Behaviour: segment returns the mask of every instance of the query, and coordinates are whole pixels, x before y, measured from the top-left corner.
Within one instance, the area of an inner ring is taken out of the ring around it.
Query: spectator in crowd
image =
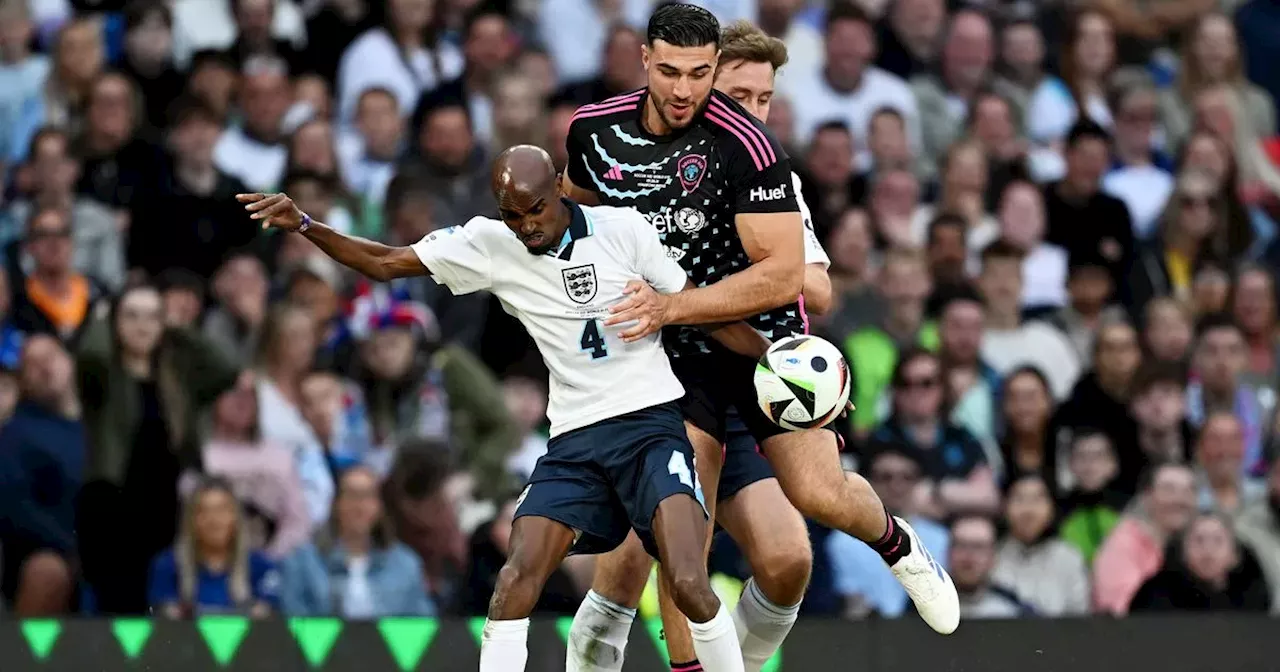
[[[213,158],[218,169],[241,180],[249,189],[268,190],[280,183],[286,169],[288,154],[285,144],[284,116],[292,103],[292,92],[289,86],[287,65],[281,60],[265,56],[255,56],[244,63],[238,99],[239,110],[243,117],[242,125],[224,130],[214,149]]]
[[[119,72],[106,72],[96,77],[87,93],[85,101],[85,123],[78,136],[76,152],[82,159],[83,165],[77,191],[118,210],[122,226],[128,223],[128,212],[157,178],[158,168],[164,164],[162,148],[143,133],[143,110],[139,109],[139,93],[133,81]]]
[[[105,317],[95,317],[80,343],[77,361],[77,384],[91,445],[83,490],[77,503],[77,526],[83,573],[101,613],[141,614],[145,611],[147,566],[158,551],[173,543],[179,520],[178,483],[183,470],[197,468],[200,462],[200,419],[222,393],[236,385],[238,370],[220,358],[215,350],[192,332],[164,326],[162,301],[158,290],[149,285],[133,285],[117,296]],[[132,521],[122,528],[120,520]]]
[[[918,178],[907,167],[882,170],[877,173],[868,188],[868,207],[875,230],[877,248],[898,247],[918,247],[919,241],[915,236],[914,229],[919,213],[925,206],[921,206],[921,186]]]
[[[1028,132],[1033,141],[1051,146],[1066,139],[1069,153],[1075,144],[1072,129],[1080,121],[1110,128],[1112,121],[1111,111],[1107,107],[1105,96],[1107,79],[1115,65],[1115,34],[1111,20],[1100,11],[1085,9],[1067,18],[1062,54],[1059,61],[1062,77],[1044,81],[1034,92],[1028,106]],[[1084,110],[1084,120],[1079,119],[1078,110]]]
[[[236,253],[225,261],[212,278],[212,298],[214,305],[205,315],[202,328],[204,335],[226,360],[246,367],[252,362],[257,346],[258,336],[268,309],[267,297],[268,287],[265,268],[260,259],[248,253]]]
[[[989,464],[999,465],[999,455],[995,452],[997,424],[997,396],[1000,390],[1000,378],[993,368],[983,361],[980,355],[985,316],[982,302],[975,292],[959,290],[944,300],[939,310],[938,329],[938,354],[944,368],[947,405],[951,410],[950,421],[968,430],[987,448]]]
[[[875,35],[871,20],[861,8],[852,3],[839,3],[827,12],[824,37],[825,61],[823,69],[806,72],[798,71],[778,81],[781,93],[792,100],[803,103],[795,107],[795,122],[800,142],[807,143],[821,124],[833,120],[843,121],[855,137],[866,137],[872,113],[883,107],[893,107],[906,118],[913,147],[919,147],[920,131],[916,100],[907,84],[900,78],[873,65],[876,54]]]
[[[1223,265],[1215,262],[1205,264],[1195,275],[1192,283],[1190,304],[1193,312],[1198,317],[1226,312],[1231,288],[1231,277]]]
[[[879,47],[875,65],[905,81],[918,74],[929,72],[932,68],[947,18],[946,4],[940,0],[902,0],[888,3],[884,17],[877,24],[877,40]]]
[[[1175,363],[1152,361],[1140,366],[1131,383],[1129,411],[1136,424],[1136,435],[1133,439],[1111,444],[1117,449],[1120,471],[1116,483],[1118,489],[1131,494],[1137,492],[1141,474],[1151,466],[1169,462],[1179,464],[1190,463],[1195,439],[1195,430],[1187,420],[1186,375],[1183,368]]]
[[[276,38],[272,33],[272,26],[277,0],[230,0],[230,8],[235,27],[235,39],[226,50],[235,62],[242,64],[254,57],[271,57],[278,58],[289,66],[291,72],[295,72],[301,68],[300,55],[288,40]]]
[[[472,130],[480,144],[487,146],[493,139],[494,93],[495,80],[499,73],[511,65],[516,53],[517,44],[509,18],[497,7],[481,3],[475,5],[467,14],[461,31],[464,62],[462,73],[441,85],[420,100],[420,106],[434,106],[443,100],[466,105],[472,121]]]
[[[1112,303],[1115,288],[1106,261],[1099,256],[1078,254],[1068,258],[1066,282],[1067,305],[1050,315],[1049,322],[1059,329],[1070,341],[1082,366],[1087,369],[1092,367],[1097,333],[1101,324],[1121,320],[1125,314],[1124,310]]]
[[[78,134],[84,125],[84,113],[91,88],[102,71],[105,61],[105,54],[100,23],[95,17],[84,16],[71,19],[60,28],[54,40],[47,77],[42,78],[39,96],[23,100],[16,119],[9,130],[11,158],[16,160],[28,155],[30,141],[39,129],[49,125],[73,135]],[[21,50],[15,50],[15,55],[21,56]],[[21,27],[20,19],[16,22],[16,27]]]
[[[1230,18],[1217,12],[1200,15],[1190,30],[1185,34],[1181,52],[1181,68],[1176,86],[1166,91],[1161,100],[1161,114],[1170,146],[1180,146],[1190,134],[1193,119],[1191,114],[1197,94],[1212,86],[1226,84],[1238,98],[1243,116],[1239,121],[1264,138],[1276,133],[1276,116],[1275,101],[1264,90],[1246,80],[1236,30]]]
[[[1225,230],[1214,197],[1214,185],[1206,175],[1192,171],[1182,175],[1154,239],[1138,257],[1130,274],[1126,297],[1131,310],[1136,311],[1155,297],[1171,295],[1182,301],[1191,299],[1194,276],[1205,264],[1221,258],[1227,252],[1214,242]]]
[[[311,365],[318,368],[347,369],[352,365],[352,341],[342,308],[342,295],[343,283],[342,268],[330,259],[316,254],[308,240],[308,250],[282,270],[283,299],[290,304],[306,312],[316,332],[315,337],[316,347]]]
[[[594,56],[582,64],[570,67],[599,67],[598,77],[581,80],[571,80],[560,92],[561,96],[573,102],[575,107],[605,100],[645,86],[647,78],[640,55],[644,36],[630,25],[619,23],[611,28],[598,58]],[[565,44],[550,46],[553,52],[571,48],[568,43],[580,42],[582,36],[576,36]],[[564,25],[563,17],[557,17],[556,24]],[[552,7],[556,2],[547,2],[542,7]]]
[[[309,15],[306,21],[307,44],[303,52],[303,61],[326,82],[335,82],[341,59],[352,43],[366,31],[377,26],[373,3],[361,0],[327,2]]]
[[[832,340],[839,343],[855,330],[878,322],[885,309],[881,296],[876,292],[875,277],[876,270],[872,256],[874,247],[870,220],[866,210],[856,208],[845,211],[827,237],[825,246],[833,262],[828,272],[833,287],[833,310],[824,315],[814,317],[814,324]]]
[[[207,2],[184,0],[175,4],[175,50],[179,63],[185,63],[189,54],[203,50],[226,50],[235,43],[239,26],[236,15],[236,0],[214,0]],[[288,40],[292,43],[300,45],[305,37],[305,24],[298,8],[293,2],[272,2],[266,11],[270,18],[270,32],[273,37]]]
[[[1054,500],[1046,481],[1038,475],[1028,475],[1014,480],[1006,491],[1005,520],[1008,526],[1008,534],[998,547],[992,580],[1015,594],[1020,601],[1031,606],[1037,614],[1050,617],[1087,615],[1090,609],[1087,567],[1079,551],[1069,543],[1057,537]]]
[[[142,0],[125,5],[124,21],[125,27],[124,51],[120,69],[133,80],[141,94],[143,102],[143,119],[149,129],[160,130],[168,126],[168,108],[186,89],[186,78],[175,67],[173,61],[173,16],[168,4],[153,0]]]
[[[1133,422],[1128,410],[1130,390],[1134,375],[1143,360],[1136,331],[1127,320],[1121,318],[1099,326],[1094,344],[1093,367],[1082,376],[1073,389],[1071,395],[1055,414],[1052,431],[1057,441],[1069,440],[1069,435],[1075,428],[1084,426],[1097,428],[1107,433],[1114,446],[1125,445],[1133,433]]]
[[[256,382],[260,430],[263,439],[285,446],[293,456],[301,478],[309,516],[313,524],[319,524],[327,519],[334,492],[334,482],[325,462],[323,446],[301,412],[303,380],[313,363],[317,346],[316,324],[310,314],[303,308],[289,303],[274,309],[267,317],[263,326],[256,358],[257,371]]]
[[[75,499],[81,485],[87,447],[87,440],[74,383],[74,362],[61,344],[51,336],[32,336],[23,347],[20,375],[21,400],[0,431],[0,596],[21,617],[54,616],[65,612],[71,604],[75,583],[73,567],[77,549],[75,534]]]
[[[924,247],[930,274],[934,282],[934,294],[930,302],[930,308],[936,308],[936,298],[950,291],[971,286],[968,271],[968,253],[965,242],[968,226],[966,220],[957,214],[943,213],[933,219],[930,223]]]
[[[950,526],[951,540],[949,548],[949,569],[960,598],[961,615],[963,619],[1015,618],[1032,614],[1032,608],[1018,599],[1015,593],[995,582],[992,575],[996,564],[997,542],[997,531],[995,523],[989,518],[973,515],[966,515],[954,519]]]
[[[459,48],[443,39],[432,30],[437,5],[427,0],[392,0],[386,4],[384,25],[371,28],[354,40],[343,54],[338,68],[336,89],[338,120],[343,123],[354,121],[358,101],[363,92],[373,87],[385,87],[395,93],[401,115],[407,118],[416,107],[421,93],[456,77],[462,72],[463,54]]]
[[[72,265],[75,270],[101,283],[104,289],[118,290],[125,280],[125,261],[120,233],[115,215],[109,208],[91,198],[76,194],[74,188],[80,172],[80,164],[71,152],[69,137],[64,133],[52,128],[46,128],[37,133],[32,141],[29,159],[18,171],[16,181],[23,186],[29,199],[13,204],[10,214],[16,222],[24,222],[39,208],[59,209],[68,215],[71,231]]]
[[[366,90],[358,97],[356,112],[356,132],[342,135],[336,148],[342,164],[341,172],[347,190],[363,199],[367,208],[380,208],[385,198],[387,186],[394,177],[396,164],[406,147],[406,125],[398,110],[395,94],[387,88],[374,87]]]
[[[865,181],[855,173],[856,149],[854,137],[849,127],[841,121],[830,121],[822,124],[815,129],[806,157],[804,168],[807,183],[803,189],[814,219],[815,228],[829,229],[844,210],[857,206],[866,191]]]
[[[835,591],[844,599],[843,615],[848,618],[863,618],[873,614],[886,618],[896,618],[905,614],[909,602],[908,597],[889,569],[867,545],[842,532],[833,532],[826,540],[826,554],[831,559]],[[924,516],[917,506],[917,493],[924,482],[923,465],[918,454],[905,445],[889,443],[874,443],[869,448],[860,469],[889,511],[909,522],[926,548],[946,567],[949,557],[949,533],[946,527]]]
[[[985,211],[985,198],[989,169],[986,154],[981,145],[974,141],[966,141],[950,146],[941,162],[939,192],[936,205],[919,208],[914,214],[912,222],[912,246],[919,246],[925,242],[929,225],[936,213],[945,212],[961,216],[967,224],[965,237],[970,268],[976,268],[979,255],[985,247],[1000,236],[1000,226],[996,219]]]
[[[1271,608],[1271,594],[1255,555],[1239,544],[1227,520],[1216,514],[1201,514],[1193,519],[1182,534],[1172,542],[1161,571],[1143,584],[1134,597],[1129,610],[1136,612],[1155,611],[1244,611],[1265,612]]]
[[[1155,232],[1157,222],[1174,188],[1170,159],[1153,149],[1156,127],[1162,120],[1157,100],[1158,93],[1150,78],[1144,74],[1128,78],[1120,78],[1112,83],[1108,96],[1109,107],[1115,112],[1113,163],[1102,182],[1103,191],[1123,201],[1128,209],[1136,237],[1141,240],[1148,240]]]
[[[1008,184],[1000,198],[998,215],[1000,238],[1020,250],[1023,255],[1022,271],[1023,277],[1021,303],[1023,310],[1040,313],[1063,307],[1067,302],[1068,255],[1060,246],[1044,242],[1045,216],[1043,198],[1039,189],[1029,182],[1017,181]]]
[[[339,478],[331,520],[317,535],[316,540],[301,547],[282,564],[281,608],[284,613],[293,616],[319,616],[336,615],[347,619],[364,620],[388,616],[434,616],[437,610],[426,594],[421,561],[409,548],[396,541],[382,506],[377,475],[366,467],[355,466],[345,470]]]
[[[303,379],[301,390],[302,400],[302,414],[324,449],[324,458],[331,474],[335,477],[350,467],[365,465],[381,477],[388,475],[395,457],[395,446],[378,446],[374,444],[364,396],[357,383],[336,374],[322,370],[309,373]]]
[[[1275,278],[1271,270],[1261,264],[1245,264],[1236,270],[1230,301],[1230,313],[1245,335],[1248,349],[1248,360],[1243,380],[1258,390],[1264,416],[1270,417],[1276,410],[1277,377],[1280,373],[1280,314],[1277,310],[1277,299]]]
[[[936,356],[920,348],[909,348],[902,353],[891,379],[892,402],[890,416],[870,436],[874,442],[906,444],[919,454],[924,466],[925,486],[919,489],[917,507],[920,514],[939,520],[958,512],[994,512],[1000,503],[994,473],[979,442],[968,431],[949,422],[942,413],[944,390],[940,362]]]
[[[455,613],[460,605],[469,554],[468,540],[460,525],[459,512],[455,499],[446,489],[451,470],[444,456],[447,452],[444,447],[426,442],[416,441],[401,447],[396,464],[384,483],[385,492],[391,519],[401,538],[422,560],[428,596],[442,613]]]
[[[988,184],[984,198],[987,209],[998,210],[1000,199],[1008,185],[1015,181],[1025,179],[1029,175],[1027,166],[1028,154],[1027,142],[1021,134],[1021,120],[1017,117],[1018,111],[1012,101],[1017,92],[1010,91],[1003,95],[988,89],[979,92],[974,99],[966,124],[967,134],[981,144],[986,152],[989,168]]]
[[[1248,357],[1243,333],[1227,314],[1209,315],[1198,324],[1193,361],[1193,378],[1187,388],[1187,418],[1193,427],[1201,428],[1212,413],[1223,412],[1234,414],[1242,427],[1245,452],[1242,467],[1244,473],[1259,474],[1265,469],[1263,450],[1263,434],[1268,431],[1268,419],[1263,416],[1256,391],[1242,379]]]
[[[223,120],[231,116],[235,93],[240,81],[239,69],[224,52],[213,50],[205,50],[193,55],[188,73],[186,93],[200,100],[210,107]]]
[[[1228,412],[1217,412],[1208,416],[1201,427],[1195,450],[1197,465],[1199,507],[1201,511],[1213,512],[1229,519],[1243,508],[1265,496],[1265,486],[1260,482],[1245,475],[1242,467],[1245,455],[1243,428],[1236,416]]]
[[[1166,463],[1150,468],[1136,506],[1125,513],[1095,555],[1093,567],[1093,603],[1095,611],[1120,616],[1127,614],[1132,599],[1144,582],[1156,574],[1164,563],[1166,544],[1187,526],[1195,512],[1194,476],[1188,466]]]
[[[866,165],[859,163],[863,178],[874,177],[877,171],[893,168],[915,168],[906,128],[906,121],[901,112],[891,107],[884,107],[874,113],[871,118],[867,141],[869,158]],[[866,188],[862,182],[854,182],[855,187]]]
[[[468,615],[478,615],[486,613],[502,567],[510,551],[511,529],[517,501],[515,497],[505,497],[497,509],[496,517],[476,528],[470,539],[470,561],[464,591],[462,612]],[[544,585],[535,610],[541,613],[571,616],[576,612],[584,593],[578,589],[569,573],[562,566],[552,573]]]
[[[898,360],[897,353],[901,348],[916,345],[932,349],[937,343],[936,327],[924,317],[925,300],[930,291],[930,283],[924,260],[920,254],[906,249],[892,249],[886,255],[877,281],[887,309],[881,325],[867,326],[852,333],[844,342],[844,351],[854,383],[855,407],[852,420],[854,429],[859,432],[870,431],[883,416],[884,392],[889,383]]]
[[[1191,314],[1186,305],[1170,297],[1158,297],[1147,303],[1143,313],[1143,348],[1152,360],[1183,365],[1189,362],[1193,337],[1193,323]]]
[[[371,315],[360,347],[361,357],[360,377],[368,404],[376,445],[397,445],[409,439],[423,439],[453,447],[453,453],[469,468],[484,492],[512,486],[506,482],[506,460],[520,442],[515,425],[506,410],[498,383],[475,356],[463,348],[453,345],[438,346],[438,328],[421,306],[401,302]]]
[[[36,127],[42,120],[39,115],[42,98],[51,67],[50,60],[44,55],[31,52],[35,28],[26,0],[5,0],[0,6],[0,76],[5,84],[0,89],[0,128],[6,129],[0,135],[0,164],[6,168],[19,163],[25,158],[27,147],[17,144],[29,139],[18,135],[29,130],[19,127],[20,121]],[[7,172],[0,169],[0,176]]]
[[[496,214],[496,206],[488,187],[489,173],[483,147],[477,142],[471,114],[463,102],[445,99],[415,113],[415,127],[420,129],[417,139],[416,154],[409,167],[402,168],[400,175],[414,180],[412,189],[434,194],[439,200],[439,212],[433,213],[435,221],[443,227],[463,224],[474,215]]]
[[[611,49],[622,49],[615,41],[623,26],[633,31],[644,29],[652,6],[642,0],[627,0],[623,2],[603,4],[588,2],[584,0],[550,0],[539,5],[536,19],[538,36],[550,55],[560,81],[570,83],[584,82],[598,76],[609,80]],[[631,42],[637,49],[629,54],[637,62],[640,39]],[[597,102],[611,96],[592,97],[583,103]],[[614,92],[614,96],[629,89],[625,88]],[[602,53],[605,61],[603,72],[601,67]]]
[[[1002,375],[1019,366],[1032,365],[1044,372],[1051,385],[1056,399],[1063,399],[1068,395],[1080,374],[1080,366],[1069,343],[1061,333],[1043,321],[1024,321],[1021,309],[1021,298],[1023,294],[1023,251],[1004,241],[995,241],[982,251],[981,271],[976,282],[987,306],[987,324],[982,341],[982,358]]]
[[[1024,475],[1041,475],[1049,485],[1056,492],[1057,475],[1056,470],[1057,461],[1056,444],[1051,425],[1055,405],[1051,389],[1043,373],[1033,366],[1022,366],[1011,371],[1003,378],[999,396],[1001,407],[1000,427],[1004,433],[1000,442],[1003,482],[1008,483]]]
[[[174,545],[157,556],[151,566],[147,599],[154,613],[170,619],[189,619],[203,614],[224,612],[243,613],[259,619],[270,615],[278,606],[281,579],[275,565],[261,551],[251,548],[241,509],[230,483],[211,477],[201,482],[185,503],[181,530]]]
[[[1194,131],[1184,145],[1177,166],[1178,172],[1200,172],[1211,178],[1215,187],[1214,193],[1227,229],[1226,240],[1238,250],[1248,249],[1247,256],[1253,258],[1272,250],[1277,229],[1273,212],[1266,209],[1270,206],[1267,194],[1246,182],[1235,153],[1233,140],[1219,135],[1216,131],[1206,129]],[[1266,256],[1273,260],[1273,255]]]
[[[546,454],[548,439],[545,419],[548,400],[548,395],[545,383],[521,376],[510,376],[502,382],[505,407],[523,436],[519,448],[507,458],[506,465],[508,472],[524,481],[531,475],[538,459]]]
[[[76,343],[89,322],[92,311],[105,296],[107,290],[94,279],[75,270],[72,264],[74,254],[73,233],[68,213],[55,206],[41,206],[33,209],[26,223],[23,249],[32,261],[31,268],[14,294],[13,325],[24,332],[52,334],[67,343]]]
[[[1101,191],[1101,181],[1110,159],[1110,136],[1103,127],[1087,120],[1074,124],[1067,136],[1065,149],[1066,169],[1061,180],[1050,184],[1045,189],[1047,224],[1046,241],[1061,246],[1071,255],[1099,256],[1106,260],[1116,287],[1124,287],[1135,253],[1134,232],[1128,209],[1122,201]]]
[[[1063,540],[1076,548],[1090,566],[1098,549],[1119,521],[1121,515],[1130,497],[1112,486],[1119,471],[1115,447],[1105,433],[1097,430],[1082,430],[1074,433],[1068,455],[1068,467],[1073,484],[1061,499],[1060,510],[1060,533]]]
[[[164,174],[132,208],[128,253],[129,267],[142,269],[151,274],[159,274],[171,268],[181,268],[208,278],[231,254],[249,244],[257,233],[255,223],[245,219],[234,203],[234,195],[248,188],[228,171],[219,167],[215,157],[222,121],[210,107],[194,98],[181,98],[172,105],[168,141],[170,157]]]
[[[156,278],[156,286],[161,291],[163,315],[166,326],[185,329],[196,329],[205,304],[205,284],[203,278],[183,269],[170,269]]]
[[[1011,100],[1017,109],[1019,118],[1025,118],[1029,101],[1033,95],[1046,80],[1045,64],[1046,48],[1044,36],[1036,22],[1025,16],[1012,18],[1002,29],[999,49],[1000,77],[1006,84],[1005,89],[1010,92]]]
[[[214,406],[209,438],[202,451],[204,473],[224,478],[231,485],[242,506],[244,517],[244,526],[252,548],[266,551],[271,558],[283,558],[310,537],[312,527],[298,472],[291,453],[283,446],[261,440],[256,389],[248,385],[242,385],[223,393]]]
[[[1235,519],[1235,531],[1244,545],[1255,554],[1271,589],[1272,614],[1280,612],[1280,460],[1273,460],[1268,476],[1266,497],[1245,507]]]

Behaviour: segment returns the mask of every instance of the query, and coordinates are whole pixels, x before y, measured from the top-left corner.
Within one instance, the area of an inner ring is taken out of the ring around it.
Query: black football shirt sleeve
[[[582,121],[578,120],[572,123],[566,139],[566,148],[568,160],[565,170],[571,182],[577,187],[592,192],[596,192],[596,185],[589,172],[586,161],[587,143],[587,131]]]
[[[718,140],[724,144],[730,186],[733,193],[734,214],[800,212],[791,176],[790,159],[771,133],[763,125],[753,124],[746,126],[739,122]]]

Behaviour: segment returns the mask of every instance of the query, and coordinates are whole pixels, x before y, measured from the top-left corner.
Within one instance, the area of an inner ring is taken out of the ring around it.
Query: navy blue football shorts
[[[689,495],[705,507],[702,490],[697,478],[692,447],[688,440],[679,405],[673,401],[609,419],[559,435],[549,441],[547,454],[540,458],[516,508],[515,517],[540,516],[559,522],[575,530],[578,536],[570,554],[595,554],[608,552],[621,545],[633,528],[651,556],[659,558],[651,524],[659,503],[672,496]]]
[[[733,496],[751,484],[775,477],[775,473],[767,459],[761,452],[755,439],[737,414],[736,409],[731,409],[726,424],[725,454],[717,494],[717,501],[723,501]]]
[[[723,444],[728,439],[728,420],[731,409],[737,409],[737,416],[757,444],[787,431],[772,422],[758,406],[755,390],[754,375],[757,362],[751,358],[732,352],[716,343],[708,343],[710,353],[699,355],[672,357],[672,369],[685,388],[686,393],[680,404],[685,419]]]

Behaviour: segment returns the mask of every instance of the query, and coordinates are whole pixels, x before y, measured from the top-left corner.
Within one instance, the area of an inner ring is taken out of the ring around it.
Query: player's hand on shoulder
[[[251,219],[262,221],[262,228],[276,228],[288,231],[294,231],[301,227],[305,216],[288,195],[283,193],[270,194],[256,193],[249,193],[236,195],[236,200],[245,205],[245,209],[251,213]]]
[[[612,314],[605,322],[605,326],[613,326],[635,322],[634,324],[618,334],[624,342],[634,342],[657,332],[667,325],[667,311],[670,298],[657,292],[648,284],[639,280],[630,280],[623,290],[624,300],[609,309]]]

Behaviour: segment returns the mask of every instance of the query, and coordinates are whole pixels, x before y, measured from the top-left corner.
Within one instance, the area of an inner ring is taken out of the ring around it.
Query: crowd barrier
[[[1261,617],[1172,615],[1129,619],[1034,620],[965,622],[953,636],[940,637],[915,620],[852,623],[822,620],[801,620],[780,654],[765,670],[775,672],[1180,672],[1280,672],[1280,620]],[[326,618],[253,621],[237,617],[218,616],[183,622],[142,619],[90,620],[0,620],[0,672],[123,672],[131,669],[164,672],[472,672],[478,668],[478,643],[484,619],[391,618],[361,624]],[[535,621],[531,629],[528,672],[563,672],[568,619]],[[659,623],[640,623],[633,633],[624,672],[665,672],[666,668]]]

